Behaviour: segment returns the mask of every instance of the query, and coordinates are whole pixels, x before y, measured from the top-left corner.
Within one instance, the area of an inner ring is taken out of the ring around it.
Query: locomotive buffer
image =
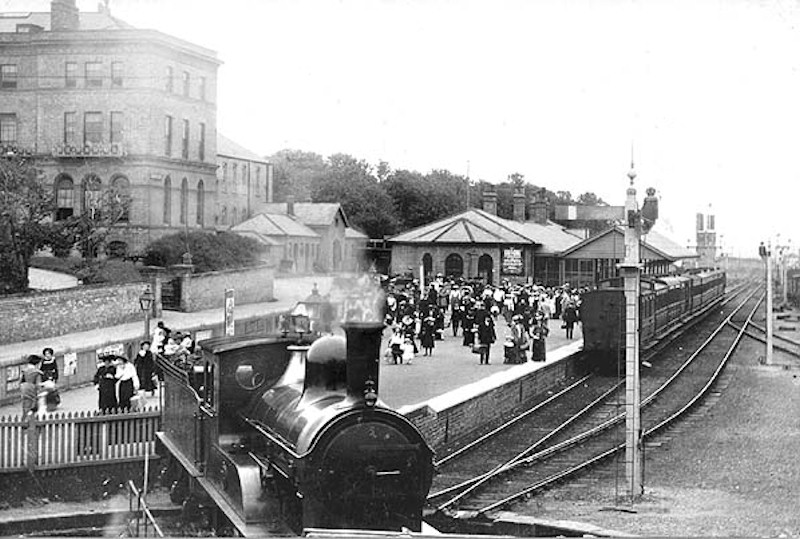
[[[626,430],[626,449],[625,454],[626,482],[629,496],[632,502],[644,493],[641,418],[640,370],[639,355],[640,344],[639,333],[639,306],[641,265],[640,258],[641,234],[649,232],[658,216],[658,202],[653,188],[648,188],[643,207],[639,209],[636,197],[636,190],[633,185],[636,175],[633,160],[628,175],[631,183],[626,192],[625,206],[584,207],[580,206],[556,206],[556,218],[564,220],[606,220],[623,221],[625,225],[624,233],[625,253],[624,261],[618,266],[624,279],[626,321],[625,322],[625,368],[626,384],[625,392]]]

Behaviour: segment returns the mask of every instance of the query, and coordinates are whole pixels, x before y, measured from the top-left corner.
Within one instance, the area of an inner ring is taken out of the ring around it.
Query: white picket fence
[[[45,414],[41,416],[31,415],[26,418],[18,417],[0,417],[0,473],[25,470],[48,469],[106,463],[116,461],[138,460],[155,452],[155,432],[160,429],[161,412],[156,409],[146,409],[142,411],[112,413],[90,412],[76,412]]]

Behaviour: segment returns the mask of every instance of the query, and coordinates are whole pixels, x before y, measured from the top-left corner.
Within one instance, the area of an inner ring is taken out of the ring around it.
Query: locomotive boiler
[[[642,276],[639,301],[639,332],[641,349],[646,349],[673,331],[692,316],[706,309],[724,295],[726,280],[725,272],[714,269],[699,269],[682,275],[658,277]],[[589,356],[593,369],[607,375],[620,375],[625,373],[625,303],[623,278],[617,277],[599,282],[596,290],[583,294],[580,311],[585,351]]]
[[[284,525],[299,535],[305,527],[386,530],[421,529],[423,508],[433,475],[433,452],[414,425],[401,415],[385,406],[378,397],[380,347],[383,324],[353,322],[342,325],[346,336],[323,336],[312,341],[279,337],[209,339],[202,342],[203,358],[191,370],[179,369],[160,358],[166,373],[163,430],[158,436],[165,452],[178,462],[190,491],[209,497],[243,536],[273,533]]]

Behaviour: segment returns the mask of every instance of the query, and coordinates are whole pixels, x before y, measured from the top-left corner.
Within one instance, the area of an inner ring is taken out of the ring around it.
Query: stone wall
[[[4,344],[57,336],[125,323],[142,319],[143,315],[140,309],[139,298],[147,284],[143,282],[120,285],[85,286],[57,291],[51,291],[0,299],[0,344]]]
[[[192,312],[220,307],[224,307],[224,296],[225,290],[231,288],[235,289],[235,305],[274,301],[274,277],[275,269],[271,265],[258,267],[185,275],[181,278],[181,312]]]
[[[497,374],[487,379],[435,398],[415,408],[400,408],[400,412],[419,428],[428,443],[438,452],[456,442],[470,439],[485,426],[513,412],[517,412],[546,396],[548,392],[585,374],[585,367],[580,356],[575,349],[564,349],[558,358],[550,357],[542,368],[531,362]]]

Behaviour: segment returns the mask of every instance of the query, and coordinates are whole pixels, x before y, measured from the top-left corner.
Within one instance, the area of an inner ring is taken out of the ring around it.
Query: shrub
[[[83,265],[77,273],[78,278],[82,280],[84,284],[120,284],[144,280],[133,262],[116,259],[109,259],[101,261],[93,259],[91,260],[86,260]]]
[[[260,263],[264,248],[258,241],[229,232],[222,232],[218,233],[196,231],[188,233],[182,232],[163,237],[148,245],[145,250],[144,265],[167,266],[182,263],[184,253],[190,253],[197,272],[205,272],[256,265]]]

